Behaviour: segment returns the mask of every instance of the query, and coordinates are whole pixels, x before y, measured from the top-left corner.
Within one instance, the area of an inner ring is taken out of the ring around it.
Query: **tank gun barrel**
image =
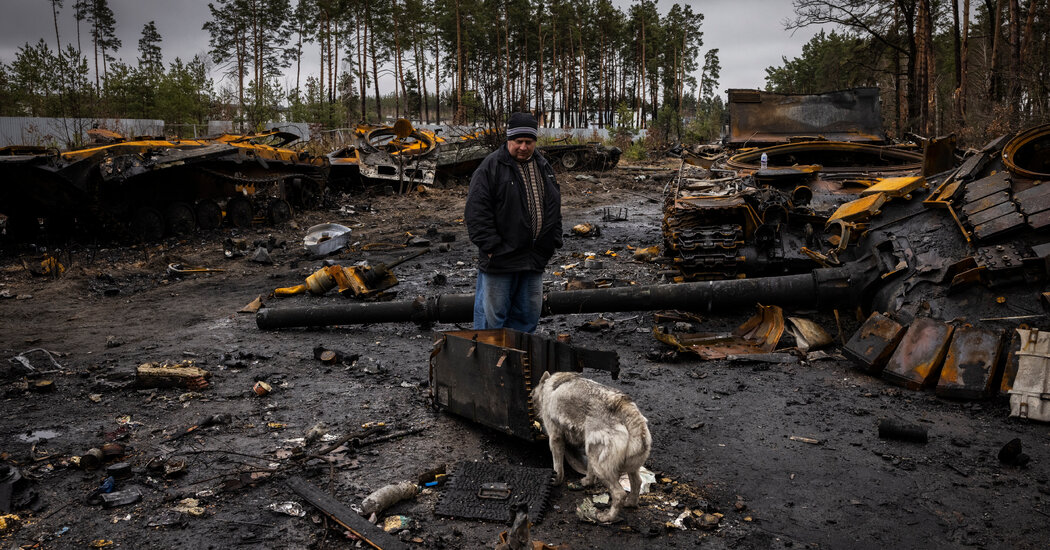
[[[770,305],[815,307],[819,308],[851,306],[858,303],[864,290],[877,279],[880,272],[866,261],[841,267],[817,269],[810,273],[786,276],[584,290],[550,292],[544,296],[543,315],[676,309],[703,312],[728,311],[760,303]],[[257,314],[257,326],[264,330],[285,328],[393,322],[415,322],[421,324],[470,322],[473,316],[474,294],[448,294],[427,298],[421,296],[411,301],[342,304],[338,305],[285,308],[263,308]]]

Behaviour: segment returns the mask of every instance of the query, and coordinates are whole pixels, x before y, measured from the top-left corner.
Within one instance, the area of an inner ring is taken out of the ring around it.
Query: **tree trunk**
[[[400,33],[398,21],[399,17],[397,11],[398,5],[395,1],[392,5],[393,9],[392,19],[394,34],[394,71],[395,81],[394,85],[395,105],[395,118],[401,118],[400,105],[400,98],[405,94],[399,92],[399,86],[404,92],[404,87],[401,60]]]
[[[51,0],[53,14],[53,18],[56,38],[56,53],[61,55],[61,45],[57,20],[58,7],[57,4],[58,0]]]
[[[1001,40],[1002,10],[1004,0],[997,0],[996,4],[994,17],[989,18],[993,21],[993,27],[990,34],[992,42],[991,57],[989,68],[990,81],[989,82],[989,96],[993,102],[999,102],[1002,98],[1001,91],[1002,91],[1000,71],[999,54]]]
[[[441,124],[440,105],[440,41],[435,32],[434,40],[435,48],[435,124]]]
[[[505,65],[506,69],[505,74],[506,99],[508,107],[514,103],[512,96],[511,63],[511,57],[509,43],[509,12],[508,3],[504,1],[504,43],[506,56],[505,61]],[[516,110],[513,106],[508,110]]]
[[[962,33],[962,39],[960,61],[960,71],[958,95],[958,111],[960,124],[964,124],[966,116],[966,101],[968,69],[969,29],[969,18],[970,0],[964,0],[963,6]]]
[[[1021,42],[1020,38],[1021,22],[1020,9],[1018,0],[1009,0],[1008,6],[1009,12],[1009,67],[1007,71],[1009,80],[1008,87],[1008,106],[1015,114],[1019,111],[1021,96]]]
[[[369,47],[372,57],[372,63],[373,81],[375,96],[375,101],[377,118],[377,122],[381,123],[383,119],[381,108],[381,100],[378,83],[378,53],[375,44],[375,31],[371,17],[370,2],[365,1],[365,9],[367,32],[370,38]]]
[[[543,58],[543,54],[544,40],[542,30],[542,21],[537,17],[537,27],[538,45],[537,58],[536,89],[536,106],[537,116],[542,117],[540,121],[545,122],[545,108],[543,94],[543,84],[544,74],[543,69],[544,65]]]
[[[361,14],[359,12],[355,18],[356,22],[357,45],[359,74],[359,82],[361,109],[361,122],[367,122],[367,58],[366,54],[367,24],[364,30],[364,39],[362,36]]]
[[[454,123],[463,125],[465,117],[465,108],[463,104],[463,70],[462,35],[459,0],[455,0],[455,6],[456,28],[457,54],[457,83],[458,87],[457,92],[457,108]]]

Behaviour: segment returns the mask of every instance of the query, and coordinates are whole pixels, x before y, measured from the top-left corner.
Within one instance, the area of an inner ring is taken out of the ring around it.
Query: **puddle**
[[[51,439],[57,437],[60,433],[54,430],[38,430],[18,435],[18,440],[27,443],[34,443],[43,440]]]

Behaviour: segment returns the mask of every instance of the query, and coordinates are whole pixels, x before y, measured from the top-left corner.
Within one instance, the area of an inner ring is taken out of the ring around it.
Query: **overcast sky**
[[[819,29],[812,28],[792,33],[784,30],[783,21],[792,15],[791,0],[678,0],[691,6],[693,11],[704,14],[702,54],[712,48],[718,48],[722,70],[719,85],[721,91],[731,88],[764,88],[765,67],[781,64],[781,55],[790,58],[800,55],[802,47]],[[137,45],[144,25],[151,20],[155,22],[162,39],[162,46],[166,64],[178,57],[185,62],[197,54],[207,55],[208,35],[201,27],[210,15],[206,0],[109,0],[117,22],[117,34],[124,45],[116,56],[133,65],[138,57]],[[0,21],[0,60],[8,64],[12,62],[19,47],[43,38],[51,48],[55,48],[55,29],[49,2],[45,0],[2,0],[4,8]],[[73,0],[63,0],[64,7],[59,15],[59,33],[63,44],[77,42],[76,29],[72,14]],[[668,0],[658,0],[658,6],[664,13],[674,2]],[[90,38],[83,34],[81,41],[85,53],[90,49]],[[630,0],[613,0],[625,13]],[[307,60],[317,59],[317,52],[307,51]],[[288,81],[294,86],[294,68]],[[214,75],[217,83],[220,75]]]

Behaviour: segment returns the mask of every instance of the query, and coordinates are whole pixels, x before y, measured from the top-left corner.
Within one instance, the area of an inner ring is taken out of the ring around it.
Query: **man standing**
[[[513,113],[508,120],[506,143],[483,160],[472,176],[465,207],[465,219],[470,240],[480,249],[474,312],[474,329],[509,328],[525,332],[533,332],[538,324],[542,305],[542,273],[555,249],[562,247],[562,230],[560,190],[551,165],[535,149],[538,125],[536,119],[529,113]]]

